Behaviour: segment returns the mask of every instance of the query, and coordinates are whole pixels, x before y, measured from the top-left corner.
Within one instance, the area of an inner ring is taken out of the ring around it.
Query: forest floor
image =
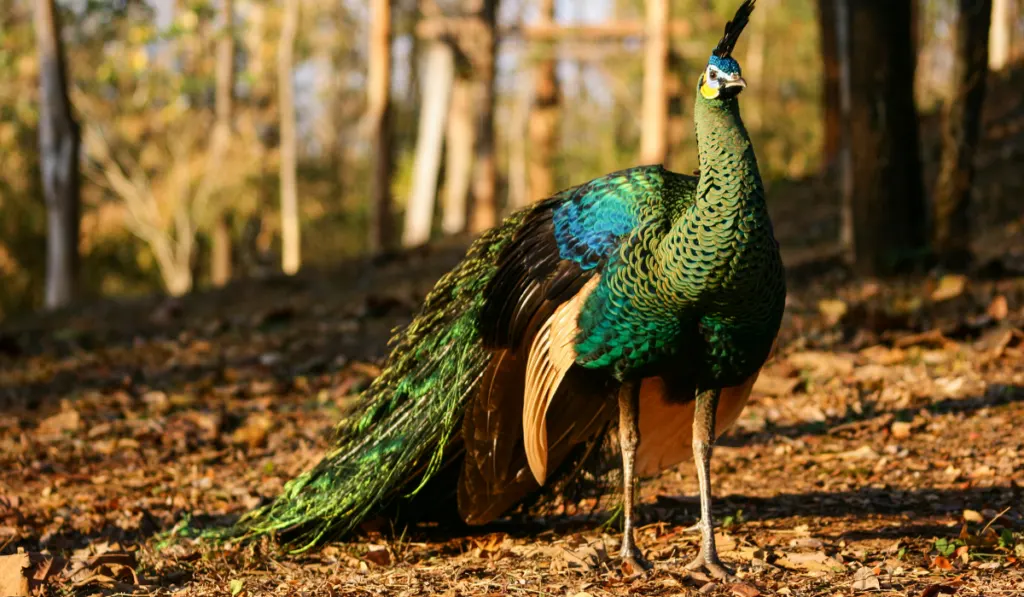
[[[280,554],[268,545],[216,548],[186,540],[165,540],[188,516],[225,523],[280,491],[285,482],[320,459],[335,422],[377,371],[393,327],[405,324],[436,279],[456,262],[465,246],[456,241],[374,262],[353,262],[288,278],[243,281],[178,300],[159,297],[105,302],[0,323],[0,595],[24,593],[15,583],[27,573],[32,592],[56,595],[517,595],[521,596],[720,595],[1024,595],[1024,252],[1023,179],[1018,170],[1024,147],[1024,73],[993,83],[1011,90],[990,95],[975,191],[974,234],[979,265],[969,277],[939,274],[884,281],[853,278],[834,260],[839,205],[827,178],[773,186],[770,205],[789,274],[789,298],[778,351],[758,380],[751,403],[715,451],[712,476],[719,551],[741,579],[731,585],[685,574],[683,565],[697,553],[698,535],[686,531],[698,516],[694,468],[687,464],[642,484],[639,543],[656,569],[634,576],[617,566],[618,526],[566,517],[494,526],[458,533],[419,528],[397,533],[367,530],[355,540],[298,556]],[[926,179],[933,181],[937,127],[924,124]]]
[[[714,453],[713,477],[719,549],[741,578],[733,585],[685,575],[683,566],[697,551],[697,535],[686,531],[699,514],[692,465],[668,472],[642,484],[639,543],[656,567],[642,576],[627,575],[617,564],[618,527],[558,518],[444,535],[434,528],[369,534],[297,557],[277,553],[267,545],[218,549],[184,540],[165,544],[162,536],[189,515],[228,520],[279,491],[284,482],[317,460],[340,413],[374,374],[392,327],[406,322],[433,281],[459,257],[459,246],[441,246],[376,263],[350,263],[337,269],[238,284],[179,300],[154,298],[93,304],[70,312],[32,317],[0,327],[0,591],[22,563],[43,594],[252,595],[734,595],[828,595],[867,592],[886,595],[1024,595],[1024,278],[1017,274],[920,277],[898,281],[860,281],[835,268],[802,279],[796,266],[779,351],[758,381],[753,401]]]

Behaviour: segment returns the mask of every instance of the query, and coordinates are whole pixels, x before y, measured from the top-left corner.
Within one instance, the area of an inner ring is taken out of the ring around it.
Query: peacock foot
[[[623,568],[630,568],[625,572],[630,575],[639,574],[653,568],[652,564],[644,558],[639,548],[634,545],[632,546],[624,546],[620,553],[620,557]]]
[[[721,561],[716,554],[709,558],[705,556],[704,550],[701,550],[699,554],[689,563],[684,567],[689,571],[694,572],[698,572],[703,569],[713,578],[723,582],[735,582],[738,580],[733,571],[726,567]]]

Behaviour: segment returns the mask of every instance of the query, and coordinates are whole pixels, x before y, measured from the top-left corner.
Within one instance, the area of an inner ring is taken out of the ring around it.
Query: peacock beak
[[[738,75],[734,75],[734,76],[722,82],[722,86],[727,89],[732,88],[739,90],[745,89],[746,85],[745,81],[742,77]]]

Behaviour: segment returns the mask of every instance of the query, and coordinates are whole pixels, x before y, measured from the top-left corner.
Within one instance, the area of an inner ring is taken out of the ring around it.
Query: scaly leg
[[[634,467],[636,452],[639,441],[639,382],[626,382],[619,391],[618,400],[620,414],[619,429],[620,448],[622,452],[624,493],[624,511],[625,519],[620,557],[636,572],[650,568],[651,564],[644,559],[634,540],[634,502],[635,490]]]
[[[690,570],[706,569],[714,578],[725,581],[733,581],[735,577],[732,572],[723,565],[717,553],[712,519],[711,504],[712,496],[710,478],[710,463],[715,439],[715,420],[720,392],[716,390],[701,391],[697,397],[693,426],[692,447],[699,483],[701,518],[698,523],[701,533],[701,546],[699,554],[685,567]]]

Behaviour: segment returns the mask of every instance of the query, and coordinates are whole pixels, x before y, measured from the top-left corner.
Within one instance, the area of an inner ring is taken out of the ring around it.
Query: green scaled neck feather
[[[660,255],[671,262],[668,268],[676,268],[684,273],[673,277],[679,282],[678,290],[686,301],[696,301],[720,290],[726,279],[752,250],[763,250],[762,243],[771,240],[771,227],[754,150],[740,116],[737,99],[706,99],[698,93],[695,108],[695,119],[700,165],[700,176],[694,198],[687,211],[675,220]]]

